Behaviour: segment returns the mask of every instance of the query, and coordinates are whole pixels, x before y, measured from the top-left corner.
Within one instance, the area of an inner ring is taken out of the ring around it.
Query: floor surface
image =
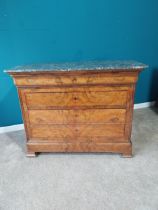
[[[41,154],[34,158],[29,158],[25,157],[25,136],[24,131],[13,132],[0,135],[0,210],[158,210],[158,110],[146,108],[139,110],[135,110],[132,137],[134,156],[133,158],[121,158],[121,155],[105,154]]]

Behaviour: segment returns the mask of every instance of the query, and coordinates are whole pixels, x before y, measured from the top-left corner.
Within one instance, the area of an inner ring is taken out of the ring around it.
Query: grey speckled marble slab
[[[115,61],[107,61],[103,60],[105,61],[93,61],[75,62],[64,62],[56,63],[40,64],[36,64],[20,66],[6,70],[4,71],[7,72],[30,72],[49,71],[72,71],[77,70],[75,71],[94,70],[100,70],[98,71],[105,70],[126,70],[135,70],[147,68],[148,66],[142,63],[135,61],[129,61],[131,60],[123,61],[119,61],[121,60]]]

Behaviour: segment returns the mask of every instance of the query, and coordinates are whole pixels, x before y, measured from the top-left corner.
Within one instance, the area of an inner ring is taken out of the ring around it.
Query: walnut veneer
[[[132,153],[131,133],[132,125],[133,104],[135,85],[141,68],[133,70],[131,69],[114,71],[113,69],[109,71],[104,70],[100,71],[95,70],[91,71],[84,70],[82,71],[58,71],[14,72],[9,72],[13,77],[18,90],[21,105],[27,140],[26,144],[28,156],[33,156],[38,152],[105,152],[120,153],[124,156],[131,157]]]

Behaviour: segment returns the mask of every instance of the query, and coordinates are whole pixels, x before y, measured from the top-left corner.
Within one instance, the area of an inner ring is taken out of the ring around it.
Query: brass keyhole
[[[75,78],[73,78],[72,81],[75,82],[78,80]]]

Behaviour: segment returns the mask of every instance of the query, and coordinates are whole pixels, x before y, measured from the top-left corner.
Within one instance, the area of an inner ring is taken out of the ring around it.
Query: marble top
[[[123,61],[119,61],[121,60],[115,61],[107,61],[103,60],[105,61],[93,61],[75,62],[64,62],[54,63],[40,64],[36,64],[19,66],[4,71],[7,72],[30,72],[49,71],[72,71],[91,70],[95,70],[99,71],[104,70],[126,70],[136,70],[141,69],[149,67],[148,66],[142,63],[135,61],[129,61],[131,60]]]

